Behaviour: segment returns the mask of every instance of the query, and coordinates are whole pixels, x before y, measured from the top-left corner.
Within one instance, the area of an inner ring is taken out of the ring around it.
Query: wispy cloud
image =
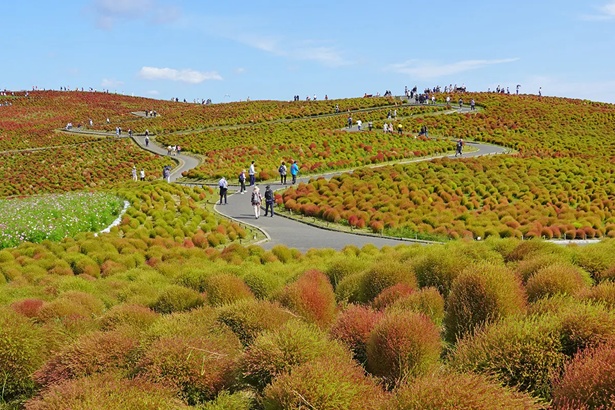
[[[315,40],[292,40],[285,36],[259,33],[259,28],[249,28],[250,23],[249,20],[239,18],[235,20],[229,19],[221,18],[216,21],[212,21],[208,25],[208,30],[217,35],[276,56],[282,57],[297,61],[314,61],[323,65],[333,67],[337,67],[352,64],[344,56],[340,50],[326,42]]]
[[[581,16],[582,19],[592,21],[596,21],[615,20],[615,1],[611,0],[610,2],[596,8],[596,13]]]
[[[105,29],[111,29],[118,21],[127,20],[136,20],[140,19],[155,23],[167,23],[178,19],[181,13],[179,9],[175,6],[168,6],[161,3],[157,0],[93,0],[89,9],[94,16],[99,27]]]
[[[104,88],[116,88],[121,86],[125,83],[119,80],[104,78],[101,83],[101,86]]]
[[[183,69],[179,70],[170,68],[162,68],[150,67],[144,66],[139,72],[139,77],[149,80],[166,80],[183,82],[193,84],[197,84],[209,80],[222,80],[222,77],[216,72],[205,72],[189,69]]]
[[[429,79],[441,77],[478,69],[491,65],[510,63],[518,60],[518,58],[508,58],[506,59],[482,60],[467,60],[451,63],[439,63],[431,61],[417,60],[411,60],[401,63],[393,64],[387,67],[385,70],[410,75],[422,79]]]

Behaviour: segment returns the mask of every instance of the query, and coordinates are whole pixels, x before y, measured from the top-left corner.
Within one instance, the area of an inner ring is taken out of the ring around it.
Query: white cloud
[[[104,78],[101,83],[101,86],[104,88],[116,88],[121,86],[125,83],[124,82],[117,80]]]
[[[592,21],[596,21],[615,20],[615,1],[611,0],[610,2],[596,8],[597,10],[597,14],[583,15],[581,19]]]
[[[170,68],[142,67],[139,73],[139,77],[149,80],[167,80],[183,82],[193,84],[197,84],[209,80],[222,80],[222,77],[216,72],[203,72],[190,69],[183,69],[179,70]]]
[[[422,79],[429,79],[441,77],[478,69],[491,65],[515,62],[519,58],[510,58],[506,59],[484,60],[468,60],[445,64],[431,61],[417,60],[411,60],[401,63],[390,65],[387,70],[416,77]]]
[[[181,13],[176,6],[166,6],[160,3],[159,0],[92,0],[92,4],[90,10],[94,15],[98,26],[105,29],[111,29],[119,20],[128,20],[143,19],[155,23],[166,23],[176,20]]]

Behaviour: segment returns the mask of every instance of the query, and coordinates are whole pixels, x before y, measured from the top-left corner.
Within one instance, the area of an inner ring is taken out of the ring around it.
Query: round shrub
[[[173,386],[181,392],[180,396],[187,402],[192,405],[212,399],[221,391],[230,387],[235,380],[238,373],[238,360],[241,354],[241,345],[239,340],[231,334],[226,337],[184,337],[180,336],[162,337],[149,345],[137,366],[139,370],[139,375],[153,382]]]
[[[328,277],[334,288],[347,276],[364,271],[368,266],[368,259],[360,259],[353,255],[343,254],[338,254],[337,256],[333,257],[329,260],[328,265],[324,272]]]
[[[562,375],[554,378],[553,385],[553,409],[607,409],[615,407],[615,343],[611,342],[590,348],[576,355],[565,367]]]
[[[141,330],[147,328],[158,319],[159,315],[146,306],[134,304],[120,304],[113,307],[100,318],[100,325],[102,330],[111,330],[125,326]]]
[[[295,320],[291,320],[276,330],[263,332],[245,352],[242,365],[243,375],[247,382],[261,389],[271,382],[279,373],[289,372],[295,367],[319,357],[341,357],[346,356],[350,357],[350,353],[339,343],[328,339],[326,334],[319,330],[316,326]]]
[[[389,383],[395,384],[407,378],[422,374],[431,366],[437,363],[442,347],[438,328],[427,316],[412,312],[394,312],[387,315],[374,326],[367,342],[367,369],[374,375],[382,377]]]
[[[293,317],[291,313],[283,309],[278,303],[251,299],[244,299],[231,305],[225,306],[220,309],[218,315],[218,320],[230,328],[239,338],[244,346],[250,345],[259,334],[265,330],[272,330],[277,329]]]
[[[131,356],[135,354],[135,350],[138,345],[137,337],[126,332],[116,331],[103,332],[97,331],[83,336],[64,348],[47,361],[33,376],[39,385],[46,386],[63,382],[67,380],[91,375],[95,373],[101,373],[111,369],[128,370]]]
[[[204,287],[207,297],[208,303],[213,306],[219,306],[237,301],[243,299],[251,299],[255,297],[250,289],[241,278],[230,274],[217,274],[205,278]]]
[[[604,281],[594,286],[584,290],[580,295],[583,299],[605,304],[608,308],[612,309],[615,308],[615,282],[609,281]]]
[[[525,298],[521,284],[515,275],[505,267],[486,263],[474,263],[469,266],[453,281],[451,290],[447,302],[444,323],[446,340],[452,343],[470,333],[476,328],[498,320],[504,317],[523,312],[525,304]]]
[[[550,381],[551,375],[561,370],[566,357],[562,352],[558,320],[550,315],[523,318],[509,317],[478,331],[474,334],[458,341],[457,345],[450,358],[451,366],[461,372],[474,372],[493,376],[500,382],[507,386],[516,388],[537,397],[549,400],[551,388]]]
[[[569,356],[572,356],[581,350],[602,343],[615,337],[615,312],[602,305],[589,302],[582,302],[572,301],[563,307],[556,313],[557,317],[560,321],[560,337],[562,344],[563,352]]]
[[[31,375],[42,363],[45,357],[44,335],[40,329],[34,325],[31,320],[9,309],[1,309],[0,314],[0,381],[1,385],[0,394],[0,401],[10,401],[21,396],[29,396],[33,391],[35,386]]]
[[[253,395],[249,392],[245,392],[241,391],[233,393],[223,391],[212,401],[205,403],[199,407],[199,410],[250,410],[254,408],[254,401]]]
[[[309,322],[314,323],[321,327],[326,327],[333,321],[336,309],[336,303],[333,289],[328,279],[322,272],[315,270],[309,270],[299,277],[297,281],[286,286],[282,291],[278,299],[283,306],[285,306]]]
[[[537,254],[532,254],[523,260],[518,261],[514,269],[515,273],[522,279],[523,283],[526,283],[528,279],[541,269],[557,263],[570,263],[571,258],[569,255],[562,253],[535,253]]]
[[[405,283],[399,283],[385,289],[379,293],[377,297],[373,300],[372,305],[375,309],[382,310],[384,309],[398,300],[408,296],[416,291],[416,288]]]
[[[347,410],[375,410],[380,409],[383,402],[384,393],[374,381],[364,375],[363,369],[347,358],[339,357],[321,358],[296,366],[291,373],[282,373],[273,380],[272,384],[266,387],[263,396],[264,408],[268,410],[280,410],[309,408],[313,409],[332,410],[342,409]]]
[[[387,308],[387,311],[411,311],[424,314],[430,318],[436,325],[440,325],[444,319],[445,309],[445,300],[435,287],[427,287],[421,289],[395,301],[391,306]]]
[[[535,301],[541,298],[559,294],[575,295],[584,288],[586,288],[591,279],[575,266],[570,264],[557,263],[552,265],[547,266],[539,270],[532,276],[528,280],[526,284],[526,290],[529,301]]]
[[[417,281],[411,264],[403,264],[399,262],[386,259],[385,260],[377,261],[365,272],[363,279],[363,289],[362,293],[365,299],[363,302],[370,302],[380,294],[385,289],[398,284],[403,284],[412,289],[417,289]]]
[[[153,383],[139,378],[133,379],[125,379],[118,375],[111,373],[104,373],[72,380],[52,387],[42,392],[40,396],[27,402],[25,406],[26,410],[58,410],[62,409],[83,410],[119,410],[134,409],[187,410],[191,408],[187,406],[176,397],[177,393],[173,388]]]
[[[486,376],[469,373],[450,373],[434,372],[413,380],[395,390],[394,395],[387,404],[386,408],[392,410],[422,410],[426,409],[441,410],[489,410],[493,409],[510,410],[519,410],[544,409],[545,405],[538,402],[530,396],[510,388],[503,387]]]
[[[355,359],[361,364],[365,364],[367,360],[367,355],[366,346],[371,332],[376,324],[382,319],[384,313],[376,311],[369,307],[357,305],[349,305],[346,310],[339,315],[330,330],[330,333],[333,338],[342,342],[351,350]]]
[[[579,266],[589,273],[598,282],[606,279],[610,277],[612,269],[615,267],[615,241],[605,241],[600,243],[588,245],[575,250],[573,254],[573,261]]]
[[[269,299],[275,292],[280,290],[284,285],[284,280],[280,277],[268,271],[263,268],[262,270],[249,272],[242,277],[245,283],[250,289],[256,298],[261,299]]]
[[[155,302],[150,307],[155,311],[161,313],[167,313],[187,311],[205,304],[205,299],[202,295],[195,291],[178,285],[169,285],[161,292]]]
[[[431,247],[427,253],[414,262],[414,267],[419,286],[422,287],[435,287],[438,291],[445,299],[448,295],[453,281],[466,265],[467,261],[464,255],[459,255],[458,252],[452,252],[442,247]]]
[[[44,301],[39,299],[29,298],[13,302],[11,306],[13,310],[22,315],[29,318],[35,318],[38,314],[39,310],[43,307]]]
[[[336,300],[341,302],[356,303],[362,303],[367,299],[364,295],[364,277],[366,276],[366,272],[357,272],[344,277],[338,284],[335,289]]]

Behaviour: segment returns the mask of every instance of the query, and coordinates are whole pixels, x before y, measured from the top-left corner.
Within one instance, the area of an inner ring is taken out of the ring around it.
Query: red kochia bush
[[[367,359],[366,347],[370,334],[374,327],[384,316],[382,312],[375,311],[369,307],[351,304],[345,311],[338,316],[330,331],[331,336],[345,344],[353,353],[354,358],[360,363],[365,363]]]
[[[374,375],[383,377],[388,383],[398,383],[410,377],[422,374],[432,365],[438,362],[441,349],[441,341],[439,331],[433,322],[425,315],[412,312],[392,312],[376,324],[370,335],[367,344],[367,369]]]
[[[385,289],[373,300],[372,305],[375,309],[381,310],[392,304],[398,300],[415,292],[416,288],[405,283],[399,283]]]
[[[305,273],[295,282],[287,286],[282,292],[279,298],[281,304],[287,307],[304,318],[308,321],[316,324],[321,327],[325,327],[333,321],[335,315],[336,303],[333,288],[327,277],[321,272],[317,270],[310,270]]]
[[[33,318],[37,316],[38,312],[43,305],[44,301],[37,299],[25,299],[14,302],[11,307],[18,313],[29,318]]]
[[[589,348],[577,354],[570,363],[566,365],[562,376],[554,379],[553,399],[554,409],[610,409],[615,407],[615,343],[611,342],[593,348]]]

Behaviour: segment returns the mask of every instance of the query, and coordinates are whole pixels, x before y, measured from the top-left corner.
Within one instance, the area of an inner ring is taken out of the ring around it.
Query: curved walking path
[[[215,205],[215,210],[223,216],[257,227],[267,235],[269,241],[259,244],[267,250],[277,245],[284,245],[304,252],[312,248],[331,248],[339,250],[349,245],[361,247],[368,244],[372,244],[379,248],[383,246],[396,246],[403,243],[412,243],[408,240],[330,230],[304,223],[299,220],[278,215],[265,217],[263,209],[260,218],[256,219],[250,202],[252,187],[247,187],[246,194],[239,194],[236,186],[229,186],[228,204]],[[486,144],[468,142],[477,150],[462,156],[464,157],[473,157],[500,154],[507,152],[506,148]],[[290,185],[283,185],[278,182],[257,184],[264,196],[265,185],[270,185],[273,190],[284,189]],[[314,175],[298,178],[297,182],[307,182],[311,178],[323,176],[327,178],[340,174],[340,172],[333,172],[328,174]],[[426,157],[413,160],[408,162],[427,161],[437,157]],[[438,157],[448,157],[455,158],[454,154],[449,154]],[[385,166],[390,164],[383,164],[379,166]]]
[[[214,206],[215,211],[228,218],[255,227],[264,233],[267,239],[258,244],[267,250],[277,245],[284,245],[304,252],[312,248],[330,248],[339,250],[349,245],[360,247],[371,244],[377,247],[390,246],[414,242],[425,243],[425,241],[412,241],[407,239],[383,237],[361,233],[354,233],[346,232],[314,226],[296,219],[284,217],[279,215],[265,217],[263,209],[260,218],[256,219],[250,201],[252,188],[248,186],[246,194],[239,194],[237,185],[229,185],[228,204]],[[178,166],[173,169],[170,178],[172,182],[181,177],[182,172],[189,170],[198,166],[200,162],[198,158],[183,153],[170,157],[178,162]],[[471,152],[462,154],[464,158],[507,153],[507,148],[486,144],[466,141],[466,147],[471,146],[475,149]],[[160,145],[151,138],[149,144],[145,146],[145,136],[133,134],[132,138],[134,142],[144,149],[159,155],[167,156],[167,148]],[[330,178],[343,172],[353,172],[351,170],[299,177],[297,182],[308,182],[311,178],[318,177]],[[395,163],[408,163],[426,161],[436,158],[448,157],[455,158],[454,153],[450,154],[398,161]],[[260,183],[261,194],[264,194],[265,186],[269,184],[274,191],[288,187],[277,182]],[[453,109],[441,114],[447,114],[457,112],[469,112],[469,108]],[[349,132],[358,132],[356,124],[349,128],[343,128]],[[384,167],[392,163],[383,163],[372,167]],[[108,137],[115,134],[103,133]],[[81,132],[74,129],[72,132]],[[92,132],[98,135],[104,134]]]

